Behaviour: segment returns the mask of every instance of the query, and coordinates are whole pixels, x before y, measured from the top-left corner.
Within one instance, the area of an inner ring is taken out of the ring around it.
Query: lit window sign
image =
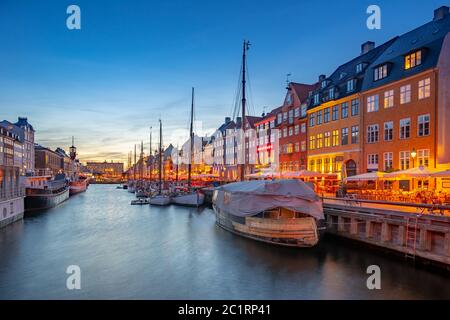
[[[259,152],[269,151],[273,149],[273,148],[272,144],[266,144],[268,145],[260,146],[258,147],[257,150]]]

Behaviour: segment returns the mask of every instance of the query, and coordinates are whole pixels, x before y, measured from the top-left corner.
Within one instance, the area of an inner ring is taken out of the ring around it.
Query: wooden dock
[[[328,198],[324,200],[324,209],[327,225],[327,233],[400,252],[408,258],[415,259],[416,257],[446,265],[450,269],[450,217],[438,214],[427,213],[429,208],[425,205],[416,205],[418,212],[406,212],[409,210],[402,210],[401,204],[394,204],[390,203],[385,207],[380,203],[378,208],[371,206],[364,207],[364,201],[340,200]],[[389,209],[397,205],[398,209]],[[444,213],[447,208],[441,208]]]

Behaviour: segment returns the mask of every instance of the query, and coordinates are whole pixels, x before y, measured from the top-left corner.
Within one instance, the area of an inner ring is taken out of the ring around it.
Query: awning
[[[386,174],[381,172],[375,171],[376,172],[371,172],[358,175],[352,176],[345,178],[345,181],[366,181],[379,180],[383,178]]]
[[[393,179],[398,178],[397,179],[401,178],[405,179],[414,178],[428,178],[430,177],[432,173],[431,172],[428,168],[421,166],[420,167],[412,168],[405,170],[388,173],[383,177],[386,178],[390,179],[395,178]]]
[[[450,178],[450,170],[445,170],[447,171],[442,171],[431,174],[431,177],[438,178]]]

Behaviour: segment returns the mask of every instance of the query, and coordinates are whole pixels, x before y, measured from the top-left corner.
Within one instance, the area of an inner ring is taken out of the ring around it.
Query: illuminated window
[[[387,141],[392,141],[393,139],[393,121],[389,121],[384,123],[384,140]]]
[[[405,85],[400,88],[400,104],[402,104],[409,103],[411,100],[411,85]]]
[[[324,146],[326,147],[330,147],[331,145],[331,132],[325,132],[324,137]]]
[[[367,128],[367,142],[369,143],[373,143],[378,142],[379,138],[379,125],[377,124],[373,124],[375,125],[369,125]]]
[[[317,140],[316,145],[317,149],[319,149],[323,147],[323,134],[318,134],[317,136]]]
[[[310,160],[309,163],[309,170],[311,171],[315,171],[315,160]]]
[[[387,64],[384,64],[384,65],[377,67],[374,70],[374,81],[377,81],[387,77],[388,71]]]
[[[424,115],[422,115],[418,116],[418,136],[422,137],[423,136],[428,136],[430,133],[430,115],[428,114]]]
[[[309,150],[314,150],[316,146],[316,140],[315,136],[310,136],[309,143]]]
[[[367,112],[373,112],[378,111],[379,104],[379,100],[378,95],[372,95],[374,96],[369,96],[367,99]]]
[[[430,97],[431,93],[431,87],[430,78],[429,78],[419,81],[418,86],[418,99],[422,99]]]
[[[339,130],[333,130],[332,135],[332,145],[335,146],[339,146]]]
[[[401,151],[400,154],[399,162],[400,170],[404,170],[409,169],[410,165],[410,152],[408,151]]]
[[[429,165],[430,150],[428,149],[422,149],[417,151],[418,163],[419,166],[423,166],[428,167]]]
[[[321,172],[323,171],[322,164],[322,159],[317,159],[316,162],[316,170],[317,172]]]
[[[419,50],[417,51],[405,56],[405,60],[404,64],[405,70],[411,69],[412,68],[421,64],[422,60],[422,54],[421,50]]]
[[[301,150],[302,152],[306,151],[306,141],[301,141]]]
[[[394,90],[391,90],[384,92],[384,108],[390,108],[394,106]]]
[[[300,150],[300,144],[301,143],[297,142],[296,141],[294,151],[297,152],[301,151]]]
[[[400,139],[406,139],[410,138],[411,121],[410,118],[400,119]]]

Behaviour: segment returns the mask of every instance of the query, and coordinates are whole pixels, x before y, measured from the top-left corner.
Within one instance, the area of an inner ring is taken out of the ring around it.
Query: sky
[[[232,116],[240,71],[243,39],[249,39],[252,45],[248,53],[249,81],[249,111],[253,116],[282,105],[285,96],[286,74],[292,82],[315,83],[320,74],[330,75],[335,68],[358,55],[363,42],[370,40],[380,44],[431,20],[435,9],[449,2],[430,0],[388,1],[344,0],[340,1],[266,0],[153,1],[121,0],[0,0],[0,120],[15,121],[18,116],[26,116],[36,131],[36,142],[51,148],[69,148],[73,135],[81,160],[126,161],[128,152],[143,140],[148,154],[149,132],[152,126],[154,149],[158,138],[158,118],[163,120],[163,144],[181,145],[188,137],[189,112],[192,86],[196,91],[195,107],[196,133],[201,135],[212,134],[227,116]],[[81,30],[69,30],[66,25],[67,7],[73,3],[81,8]],[[381,30],[370,30],[366,27],[367,7],[376,3],[381,9]]]

